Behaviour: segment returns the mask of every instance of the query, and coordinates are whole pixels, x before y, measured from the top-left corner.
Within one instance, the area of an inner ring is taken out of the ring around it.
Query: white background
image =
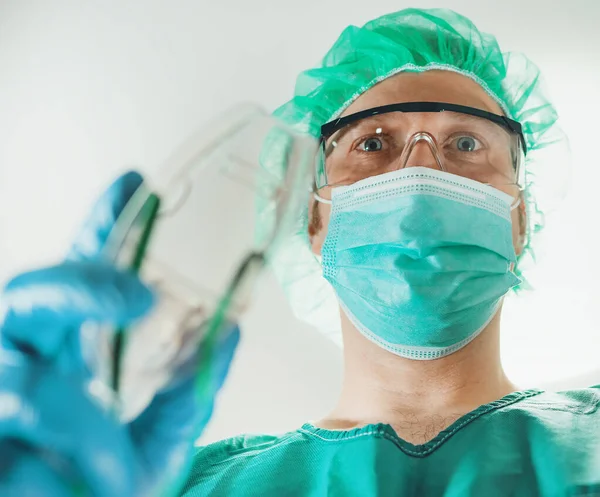
[[[315,65],[347,24],[361,24],[381,14],[411,6],[405,1],[352,2],[339,0],[169,1],[1,0],[0,5],[0,281],[25,268],[60,258],[90,202],[118,172],[131,165],[151,171],[183,138],[223,108],[242,100],[254,100],[272,110],[292,95],[295,77],[301,70]],[[600,108],[600,1],[574,0],[569,2],[456,0],[418,3],[420,7],[450,7],[472,18],[481,29],[495,33],[504,48],[524,51],[542,68],[572,144],[574,173],[571,190],[560,212],[550,218],[537,268],[529,274],[538,291],[509,301],[504,321],[503,355],[509,373],[523,386],[538,385],[560,388],[600,383],[600,333],[595,312],[599,305],[598,139]],[[304,421],[322,416],[333,403],[340,380],[341,362],[339,348],[293,318],[276,284],[268,277],[244,325],[244,339],[205,441],[245,432],[275,432],[294,428]]]

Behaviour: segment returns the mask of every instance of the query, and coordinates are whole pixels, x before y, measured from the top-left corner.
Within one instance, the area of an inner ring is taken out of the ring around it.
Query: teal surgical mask
[[[514,198],[491,186],[446,172],[424,167],[411,167],[368,178],[347,186],[332,189],[332,208],[327,237],[322,249],[323,275],[333,286],[344,312],[357,329],[367,338],[392,353],[412,359],[429,360],[449,355],[467,345],[482,331],[495,315],[505,294],[521,281],[512,271],[517,258],[512,243],[511,207]]]

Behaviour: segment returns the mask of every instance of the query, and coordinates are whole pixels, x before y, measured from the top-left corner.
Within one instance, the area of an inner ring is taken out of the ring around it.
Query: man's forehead
[[[451,103],[476,108],[497,114],[503,114],[502,110],[496,101],[479,85],[467,76],[450,71],[432,70],[421,73],[401,73],[393,76],[377,84],[358,97],[342,114],[343,116],[371,108],[394,103],[425,101]]]

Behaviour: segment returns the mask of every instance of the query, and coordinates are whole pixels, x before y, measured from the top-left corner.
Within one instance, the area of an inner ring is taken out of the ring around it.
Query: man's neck
[[[432,438],[458,418],[482,405],[498,399],[518,389],[507,378],[501,366],[499,350],[499,318],[494,318],[480,335],[464,348],[446,357],[431,361],[419,361],[402,358],[382,349],[359,334],[348,321],[344,319],[345,363],[344,382],[338,403],[331,414],[318,425],[324,428],[345,429],[373,423],[387,423],[393,426],[401,437],[411,431],[428,432],[422,436],[416,437],[418,443],[423,443],[427,437]]]

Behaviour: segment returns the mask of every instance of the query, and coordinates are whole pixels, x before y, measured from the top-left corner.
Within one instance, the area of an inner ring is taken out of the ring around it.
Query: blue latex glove
[[[96,260],[116,219],[127,201],[143,180],[137,173],[128,173],[115,182],[97,204],[64,264],[17,276],[8,284],[0,302],[0,495],[70,496],[75,495],[111,496],[166,495],[166,489],[175,490],[181,485],[189,469],[193,444],[210,418],[214,403],[201,404],[195,391],[193,377],[179,377],[157,394],[150,405],[137,419],[126,425],[121,424],[88,395],[86,387],[90,375],[81,356],[79,329],[83,321],[96,321],[123,327],[144,315],[153,306],[153,294],[132,274],[120,271]],[[239,330],[235,326],[218,344],[212,372],[215,396],[222,385],[239,339]]]

